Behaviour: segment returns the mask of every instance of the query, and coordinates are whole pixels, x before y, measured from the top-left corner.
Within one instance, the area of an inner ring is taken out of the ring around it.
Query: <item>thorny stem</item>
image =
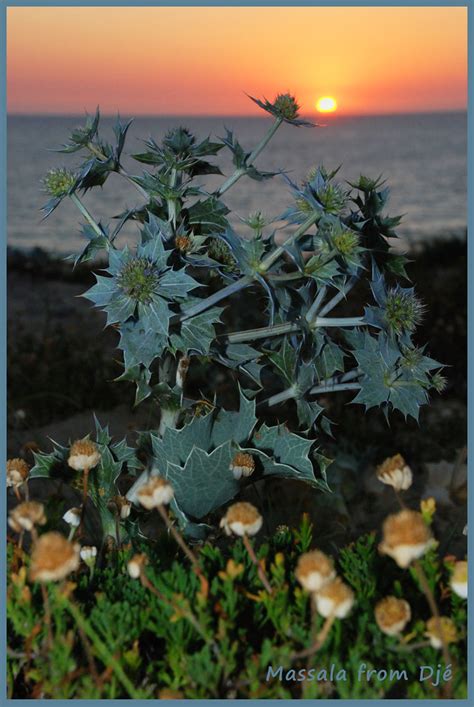
[[[259,561],[257,557],[250,541],[249,537],[244,532],[243,539],[244,545],[254,565],[256,566],[258,575],[261,581],[269,595],[273,595],[273,591],[267,576],[264,570],[262,565]]]
[[[315,211],[301,224],[294,234],[287,238],[283,244],[279,246],[271,253],[266,256],[262,261],[259,268],[259,272],[263,274],[272,266],[274,262],[280,258],[284,253],[286,248],[294,242],[305,233],[307,229],[313,225],[320,217],[320,212]]]
[[[176,204],[174,199],[167,199],[168,215],[169,220],[172,224],[173,228],[176,228]],[[171,188],[174,188],[176,181],[177,174],[177,170],[173,168],[171,171],[170,180],[169,184]]]
[[[309,322],[315,317],[324,298],[327,290],[327,286],[322,286],[319,291],[313,303],[308,311],[305,316],[306,320]]]
[[[343,287],[342,291],[338,292],[321,310],[318,314],[322,317],[324,316],[336,307],[336,306],[348,293],[354,286],[359,279],[353,275],[349,280]]]
[[[292,322],[288,323],[280,324],[232,333],[227,336],[229,343],[236,343],[270,337],[293,333],[300,331],[304,325],[297,322]],[[310,329],[315,329],[318,327],[326,327],[324,328],[335,327],[339,328],[348,327],[359,326],[365,323],[364,317],[331,318],[315,317],[311,323]]]
[[[355,369],[342,375],[332,377],[323,381],[319,385],[315,386],[308,391],[309,395],[320,394],[345,390],[355,390],[360,388],[360,384],[349,382],[360,375],[359,369]],[[270,407],[295,397],[298,392],[296,385],[291,387],[274,395],[263,401],[259,404],[266,404]]]
[[[252,283],[252,278],[245,276],[234,282],[205,299],[198,303],[181,314],[178,321],[184,321],[204,311],[223,299],[243,289]]]
[[[161,504],[157,508],[165,523],[168,529],[179,546],[181,548],[192,564],[195,572],[201,581],[201,586],[202,592],[206,597],[208,593],[208,581],[203,572],[196,557],[170,519],[165,506]]]
[[[442,646],[442,653],[445,666],[448,666],[451,662],[448,646],[442,632],[442,625],[439,610],[435,598],[427,580],[426,575],[419,560],[414,560],[413,566],[434,618],[436,622],[436,627]],[[446,683],[444,687],[448,699],[451,695],[451,683]]]
[[[96,234],[99,236],[104,236],[104,233],[100,227],[90,213],[76,194],[73,193],[69,195],[71,199],[76,206],[91,226]]]
[[[247,172],[247,168],[252,166],[254,162],[266,146],[278,129],[283,121],[281,118],[277,118],[259,144],[255,148],[249,156],[246,163],[246,167],[238,168],[221,186],[216,193],[220,197],[237,182]]]

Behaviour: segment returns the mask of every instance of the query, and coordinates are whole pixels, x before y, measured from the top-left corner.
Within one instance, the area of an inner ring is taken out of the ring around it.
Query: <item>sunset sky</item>
[[[276,93],[289,90],[296,95],[305,114],[315,113],[316,101],[322,96],[334,96],[341,114],[370,114],[465,109],[467,89],[467,9],[462,7],[260,8],[214,8],[104,7],[100,8],[8,7],[7,45],[8,109],[12,113],[80,114],[100,104],[103,113],[142,114],[188,114],[251,115],[260,113],[244,93],[272,98]]]

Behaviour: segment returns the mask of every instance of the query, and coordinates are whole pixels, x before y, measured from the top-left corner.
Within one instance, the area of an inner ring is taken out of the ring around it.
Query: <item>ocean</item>
[[[359,117],[328,116],[324,127],[310,128],[283,125],[255,164],[263,170],[285,169],[293,181],[301,180],[312,167],[322,164],[328,169],[342,165],[337,179],[353,181],[361,174],[372,177],[382,174],[391,190],[388,212],[392,215],[405,214],[399,231],[401,248],[407,249],[420,242],[448,236],[465,237],[466,223],[467,122],[465,112]],[[63,166],[74,167],[78,162],[78,154],[66,155],[51,151],[67,141],[69,130],[82,123],[82,117],[10,116],[8,120],[8,245],[22,249],[38,247],[55,254],[66,255],[82,249],[85,241],[77,234],[81,218],[71,202],[63,202],[47,220],[42,220],[41,205],[48,199],[42,191],[41,180],[49,168]],[[177,125],[184,125],[201,137],[225,135],[225,127],[231,128],[245,149],[251,150],[267,130],[270,122],[264,118],[200,117],[140,117],[130,127],[126,148],[130,153],[143,151],[143,140],[150,136],[159,141],[168,129]],[[252,211],[261,210],[270,218],[277,218],[291,202],[292,197],[282,176],[265,182],[257,182],[242,178],[225,196],[225,201],[236,214],[232,223],[240,232],[242,227],[238,217],[244,218]],[[123,178],[112,174],[103,189],[97,188],[85,195],[84,202],[96,219],[108,224],[125,208],[141,203],[139,193]],[[218,157],[223,172],[228,175],[234,170],[225,148]],[[122,241],[135,242],[137,223],[130,223],[123,232]],[[213,176],[199,179],[199,183],[211,190],[225,178]],[[146,166],[127,158],[124,166],[134,174],[140,174]],[[111,138],[112,118],[102,120],[104,138]]]

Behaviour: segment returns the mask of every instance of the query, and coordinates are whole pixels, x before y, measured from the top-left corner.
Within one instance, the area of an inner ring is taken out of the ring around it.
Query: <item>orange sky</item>
[[[13,113],[81,113],[99,104],[104,114],[119,111],[124,115],[155,114],[259,114],[244,93],[271,98],[278,92],[289,90],[296,95],[305,113],[314,113],[317,98],[323,95],[335,96],[341,113],[381,113],[465,109],[467,89],[467,8],[442,7],[278,8],[216,8],[104,7],[100,8],[10,7],[7,12],[7,56],[8,110]]]

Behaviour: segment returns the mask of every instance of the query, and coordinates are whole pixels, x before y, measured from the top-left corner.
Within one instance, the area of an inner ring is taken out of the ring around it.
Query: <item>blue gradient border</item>
[[[466,7],[468,11],[468,246],[468,275],[474,272],[474,252],[469,243],[469,236],[474,223],[473,169],[474,165],[474,133],[472,117],[473,109],[474,40],[470,41],[474,34],[474,0],[415,0],[411,2],[400,0],[375,1],[371,0],[324,0],[317,2],[309,0],[253,0],[192,0],[160,2],[143,0],[134,3],[129,0],[63,0],[58,2],[30,0],[0,0],[0,42],[1,60],[0,93],[0,262],[0,416],[3,422],[0,434],[0,448],[2,460],[6,460],[6,298],[7,294],[6,273],[7,211],[6,184],[7,162],[6,64],[7,8],[12,7],[89,7],[93,6],[110,7],[128,6],[135,7],[158,7],[162,6],[193,7],[249,6],[268,7],[396,7]],[[0,704],[25,705],[42,704],[51,700],[7,700],[6,645],[6,556],[4,552],[6,545],[6,483],[0,483],[0,490],[3,513],[0,525],[0,543],[2,549],[0,559],[0,622],[2,629],[0,644]],[[468,464],[470,469],[474,436],[471,411],[474,401],[474,387],[472,376],[474,368],[474,282],[468,277]],[[468,696],[466,700],[389,700],[390,704],[399,705],[415,704],[420,705],[447,704],[474,705],[472,669],[468,675]],[[128,700],[127,702],[148,705],[155,702],[171,706],[193,704],[199,707],[214,704],[214,700],[150,700]],[[123,704],[124,700],[53,700],[55,706],[70,703],[80,705]],[[469,483],[468,494],[468,548],[470,548],[473,534],[472,523],[474,500],[472,487]],[[343,705],[358,703],[381,705],[385,700],[323,700],[309,700],[322,705],[335,703]],[[468,656],[474,656],[473,614],[469,605],[468,612]],[[282,703],[300,704],[300,700],[264,700],[267,704],[276,706]],[[225,700],[226,704],[257,704],[258,700]],[[469,583],[473,587],[474,569],[470,562]]]

